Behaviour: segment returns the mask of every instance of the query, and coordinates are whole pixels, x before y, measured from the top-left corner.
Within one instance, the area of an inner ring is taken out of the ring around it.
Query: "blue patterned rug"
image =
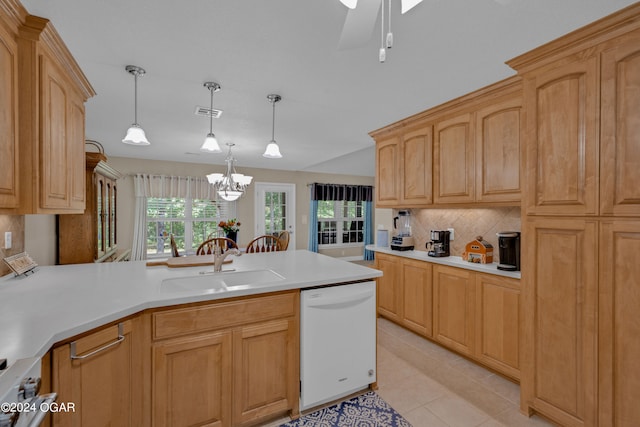
[[[409,423],[385,401],[374,392],[371,391],[364,394],[317,411],[301,417],[298,420],[283,424],[279,427],[412,427]]]

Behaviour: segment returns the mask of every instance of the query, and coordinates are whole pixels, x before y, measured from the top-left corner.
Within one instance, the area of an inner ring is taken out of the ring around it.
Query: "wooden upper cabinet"
[[[474,191],[475,165],[474,142],[472,115],[468,113],[437,123],[436,127],[434,147],[434,200],[435,204],[448,203],[469,203],[474,201],[475,197]]]
[[[598,64],[595,56],[589,56],[585,53],[586,58],[553,68],[542,70],[524,78],[524,96],[527,115],[526,132],[527,137],[526,146],[527,193],[526,214],[569,215],[597,215],[598,167],[597,103],[598,97]]]
[[[433,142],[433,125],[423,125],[417,129],[405,132],[402,137],[402,147],[401,152],[402,166],[400,171],[402,184],[401,205],[405,206],[428,205],[433,203],[432,190],[432,164]]]
[[[476,174],[475,185],[476,193],[475,198],[477,202],[520,202],[521,194],[520,164],[521,150],[520,127],[520,112],[522,104],[521,95],[516,93],[513,97],[487,106],[477,111],[475,117]]]
[[[0,155],[0,212],[6,209],[10,212],[18,206],[19,197],[18,192],[18,49],[14,30],[5,25],[4,21],[0,18],[0,112],[0,151],[3,155]]]
[[[391,136],[377,142],[376,147],[376,206],[381,207],[394,207],[399,205],[399,194],[400,170],[399,164],[400,162],[400,142],[398,136]]]
[[[20,99],[19,108],[19,181],[30,185],[21,185],[18,213],[28,214],[41,213],[82,213],[85,207],[84,152],[84,127],[85,119],[84,102],[95,93],[93,89],[53,27],[48,20],[28,15],[20,29],[18,39],[18,59]]]
[[[636,30],[623,38],[602,54],[601,95],[601,170],[600,193],[601,215],[618,215],[636,216],[640,215],[640,93],[640,30]]]

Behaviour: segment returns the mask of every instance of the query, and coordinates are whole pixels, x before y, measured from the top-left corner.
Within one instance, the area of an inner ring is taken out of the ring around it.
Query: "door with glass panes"
[[[269,234],[277,236],[281,231],[288,231],[290,234],[290,242],[287,250],[295,250],[295,184],[277,183],[255,183],[255,195],[256,199],[255,204],[256,210],[255,214],[256,236],[261,235]]]

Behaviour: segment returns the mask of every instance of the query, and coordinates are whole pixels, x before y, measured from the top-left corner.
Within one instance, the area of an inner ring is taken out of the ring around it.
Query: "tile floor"
[[[387,320],[378,318],[378,394],[415,427],[494,427],[553,426],[550,422],[537,416],[527,418],[519,412],[519,386]],[[283,419],[268,424],[269,427],[276,426],[289,420]]]

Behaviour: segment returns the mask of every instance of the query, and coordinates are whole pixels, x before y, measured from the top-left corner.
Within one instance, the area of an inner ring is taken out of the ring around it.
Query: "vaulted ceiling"
[[[51,19],[98,94],[87,102],[86,138],[98,140],[106,147],[106,155],[215,164],[224,164],[224,154],[203,154],[198,151],[209,129],[209,119],[193,114],[197,106],[209,107],[210,95],[203,82],[216,80],[223,88],[214,95],[214,107],[223,110],[221,117],[213,121],[214,132],[222,144],[233,141],[238,166],[350,174],[370,176],[374,174],[373,142],[368,132],[514,74],[503,62],[631,4],[630,0],[425,0],[405,15],[401,15],[399,1],[392,0],[392,26],[395,47],[388,51],[385,64],[378,61],[380,42],[380,17],[368,42],[354,49],[337,48],[347,11],[339,0],[108,0],[22,0],[29,13]],[[138,120],[153,145],[133,148],[120,142],[133,119],[133,77],[124,70],[127,64],[142,66],[148,73],[138,81]],[[283,159],[266,159],[261,156],[272,133],[272,108],[266,97],[270,93],[280,94],[283,100],[276,105],[275,137],[283,154]]]

